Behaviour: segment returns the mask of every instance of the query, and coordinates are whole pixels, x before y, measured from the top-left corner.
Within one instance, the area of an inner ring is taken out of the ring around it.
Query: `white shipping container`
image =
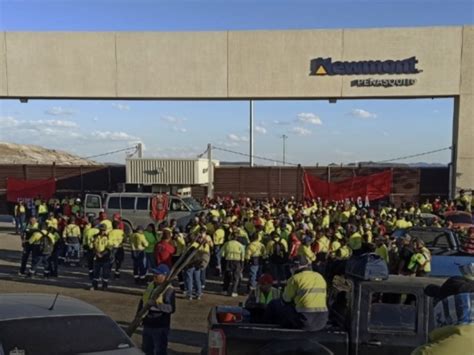
[[[155,185],[200,185],[208,183],[208,159],[158,159],[138,158],[126,159],[126,183],[132,184]],[[218,166],[219,161],[213,161],[214,166]]]

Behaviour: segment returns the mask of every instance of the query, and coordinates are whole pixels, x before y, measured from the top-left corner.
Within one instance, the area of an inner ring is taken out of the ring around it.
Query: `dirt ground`
[[[112,281],[108,291],[91,291],[86,269],[78,267],[59,266],[59,279],[45,280],[41,278],[27,279],[18,275],[21,256],[21,246],[20,237],[15,234],[10,224],[0,222],[0,293],[40,293],[65,295],[77,298],[96,306],[122,326],[126,327],[134,317],[140,297],[145,288],[144,286],[134,286],[131,267],[131,257],[127,254],[121,279]],[[241,296],[235,299],[220,295],[221,283],[217,280],[208,280],[203,298],[199,301],[195,300],[191,301],[184,299],[181,293],[177,292],[177,311],[172,317],[172,329],[170,335],[169,354],[199,354],[206,341],[207,333],[207,318],[210,307],[218,304],[235,305],[244,301],[245,297]],[[137,346],[141,345],[141,330],[140,328],[132,338]]]

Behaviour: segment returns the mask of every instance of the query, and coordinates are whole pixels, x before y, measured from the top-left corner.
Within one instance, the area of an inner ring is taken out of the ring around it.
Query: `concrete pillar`
[[[453,130],[453,167],[452,190],[453,195],[457,194],[460,188],[468,189],[474,187],[474,26],[465,26],[463,29],[463,34],[461,67],[460,94],[455,100]]]
[[[453,197],[458,194],[460,189],[465,189],[474,188],[474,94],[463,94],[455,99],[453,134],[453,164],[452,191]]]

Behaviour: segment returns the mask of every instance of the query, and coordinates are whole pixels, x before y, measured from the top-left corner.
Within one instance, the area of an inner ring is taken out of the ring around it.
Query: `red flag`
[[[168,210],[168,196],[164,194],[160,195],[158,195],[152,198],[151,211],[151,217],[156,221],[163,221],[165,218],[167,214]]]
[[[56,190],[56,182],[54,178],[43,180],[27,180],[12,178],[7,178],[7,201],[14,202],[18,201],[19,199],[34,198],[40,195],[44,199],[49,199],[55,194]]]
[[[392,182],[392,173],[390,169],[383,172],[366,176],[353,177],[339,182],[329,183],[305,172],[303,177],[304,191],[305,198],[314,198],[319,197],[323,199],[332,200],[356,199],[359,197],[366,198],[367,196],[369,200],[376,200],[390,195]]]

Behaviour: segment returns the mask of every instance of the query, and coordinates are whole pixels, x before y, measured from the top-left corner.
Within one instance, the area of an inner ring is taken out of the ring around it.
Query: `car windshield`
[[[11,320],[0,322],[0,354],[11,354],[17,348],[18,353],[51,355],[58,354],[73,354],[116,350],[133,347],[130,340],[114,321],[105,316],[66,316],[62,317],[52,317]]]
[[[194,199],[190,197],[189,197],[181,199],[191,208],[192,211],[199,211],[203,209],[199,202],[198,202]]]

